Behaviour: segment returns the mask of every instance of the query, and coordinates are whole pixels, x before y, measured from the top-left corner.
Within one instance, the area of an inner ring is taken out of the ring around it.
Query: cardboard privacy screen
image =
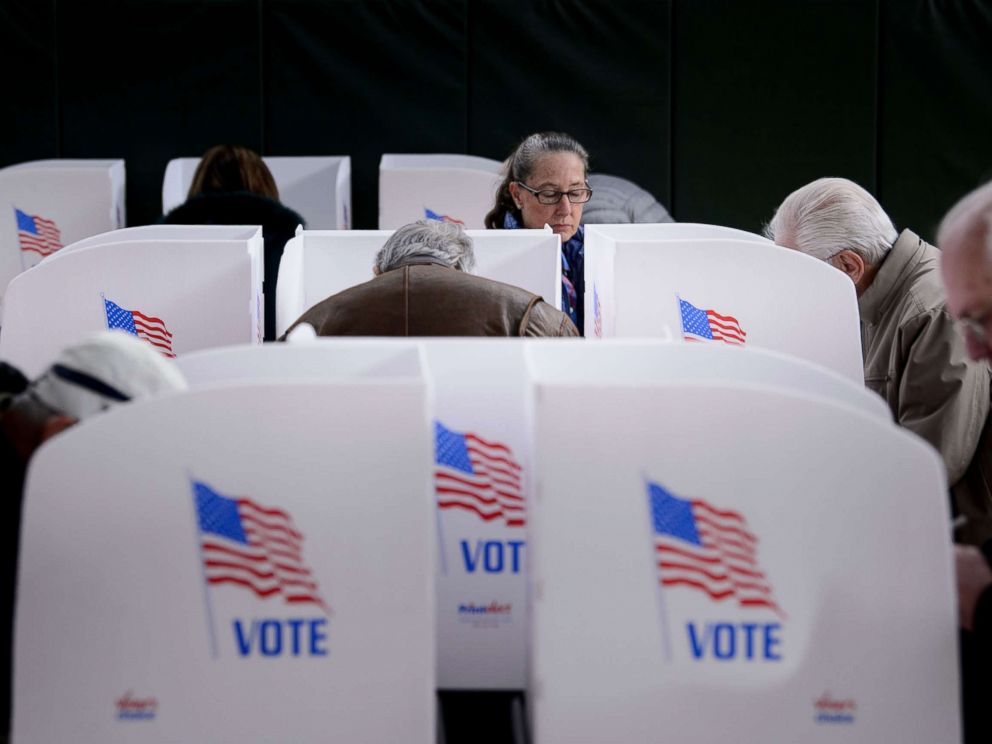
[[[9,286],[0,341],[0,355],[31,377],[41,372],[65,346],[94,331],[117,327],[148,341],[165,355],[174,356],[191,350],[241,343],[257,342],[261,339],[262,306],[261,285],[263,268],[260,230],[256,230],[251,238],[236,240],[164,240],[123,242],[85,247],[51,258],[17,277]]]
[[[337,741],[434,743],[433,521],[429,469],[430,443],[421,378],[413,376],[377,383],[234,384],[126,406],[84,422],[38,452],[28,479],[22,535],[16,630],[13,729],[16,742]]]
[[[502,162],[474,156],[445,154],[429,155],[410,155],[386,154],[381,157],[379,173],[379,229],[394,229],[421,219],[434,219],[458,223],[469,229],[483,229],[485,215],[494,207],[496,191],[501,180],[500,172]]]
[[[532,460],[526,418],[527,389],[521,342],[512,339],[432,339],[418,342],[396,339],[322,339],[316,342],[247,346],[198,352],[177,360],[192,387],[234,380],[336,379],[352,374],[376,381],[397,374],[397,364],[421,352],[432,391],[433,448],[429,463],[434,481],[437,540],[437,683],[444,689],[522,689],[526,686],[528,617],[525,576],[527,556],[527,505],[532,485]]]
[[[281,335],[304,311],[328,297],[351,287],[372,280],[375,256],[393,231],[303,231],[287,243],[281,260],[277,290],[277,334]],[[554,307],[560,307],[561,278],[560,237],[548,230],[468,230],[468,234],[473,240],[476,263],[474,274],[523,288],[541,296]]]
[[[529,557],[534,588],[531,696],[535,742],[659,741],[669,731],[680,742],[951,742],[960,740],[949,513],[939,456],[920,440],[882,420],[827,401],[756,386],[714,382],[632,386],[605,376],[595,383],[578,381],[535,360],[534,420],[538,486],[529,524],[534,549]]]
[[[759,235],[738,229],[724,226],[696,223],[671,223],[625,224],[590,224],[586,226],[586,241],[593,233],[597,236],[604,236],[613,240],[660,240],[665,241],[680,240],[716,239],[738,240],[771,244],[769,240]]]
[[[849,407],[888,422],[892,421],[892,412],[881,397],[865,388],[863,384],[848,379],[829,369],[790,355],[764,349],[740,347],[723,344],[685,344],[654,339],[611,339],[595,344],[578,341],[532,344],[527,345],[528,356],[544,375],[558,375],[584,385],[594,385],[605,379],[631,386],[650,386],[663,382],[699,383],[732,382],[762,386],[816,397]]]
[[[123,160],[46,160],[25,163],[0,169],[0,300],[7,285],[13,277],[69,244],[92,235],[123,227],[125,223],[125,169]]]
[[[352,221],[351,194],[351,164],[349,156],[295,156],[291,157],[264,157],[263,161],[271,172],[279,193],[280,202],[303,217],[309,229],[349,229]],[[162,196],[163,214],[185,202],[200,158],[178,158],[169,161],[163,181]]]
[[[787,353],[829,368],[853,380],[863,382],[858,308],[853,284],[845,275],[823,262],[770,243],[720,239],[692,240],[628,240],[594,232],[585,242],[585,334],[587,338],[618,337],[656,337],[698,343],[719,343],[765,348]]]

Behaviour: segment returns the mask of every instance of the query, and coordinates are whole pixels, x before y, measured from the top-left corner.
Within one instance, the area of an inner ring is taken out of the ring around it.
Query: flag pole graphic
[[[196,482],[191,475],[187,473],[193,495],[195,535],[199,557],[199,565],[202,578],[207,619],[208,631],[210,641],[211,655],[213,659],[218,659],[218,652],[214,618],[205,569],[205,560],[202,545],[202,531],[200,526],[199,513],[195,484]]]
[[[648,521],[652,562],[652,575],[655,579],[655,586],[662,632],[662,643],[665,660],[670,663],[672,659],[672,651],[667,609],[664,592],[658,570],[658,554],[655,547],[656,535],[653,525],[653,515],[650,486],[650,481],[642,471],[642,477],[645,488],[644,492],[648,498]]]
[[[432,481],[432,501],[436,516],[437,524],[438,549],[442,575],[446,576],[448,572],[447,567],[445,540],[443,525],[442,510],[438,503],[437,482],[436,469],[439,445],[438,440],[438,427],[440,423],[436,418],[433,422],[433,438]]]

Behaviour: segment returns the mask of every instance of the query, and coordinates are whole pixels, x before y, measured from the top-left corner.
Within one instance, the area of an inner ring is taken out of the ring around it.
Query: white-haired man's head
[[[976,359],[992,357],[992,181],[962,198],[945,216],[938,231],[937,243],[942,252],[941,268],[947,295],[947,306],[951,313],[960,320],[964,329],[969,354]]]
[[[471,272],[475,264],[473,242],[460,225],[436,220],[421,220],[401,227],[394,232],[376,255],[374,269],[377,275],[408,265],[422,263],[432,263],[467,272]]]
[[[779,245],[797,250],[825,261],[847,274],[854,283],[859,295],[867,288],[885,256],[899,235],[891,220],[874,197],[854,182],[841,178],[821,178],[795,191],[784,200],[765,229],[765,235]]]

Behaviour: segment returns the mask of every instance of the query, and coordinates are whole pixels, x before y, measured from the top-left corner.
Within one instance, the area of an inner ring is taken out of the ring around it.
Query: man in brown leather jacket
[[[313,326],[318,336],[529,336],[533,337],[578,336],[578,331],[567,316],[526,290],[470,274],[474,261],[472,241],[458,224],[429,220],[423,220],[398,229],[387,241],[376,257],[373,279],[327,298],[305,312],[287,331],[287,335],[299,324],[305,323]]]
[[[992,537],[992,502],[986,470],[992,451],[992,425],[988,423],[990,406],[990,372],[985,363],[969,359],[964,340],[948,308],[939,270],[939,251],[910,231],[897,232],[886,212],[866,190],[846,179],[824,177],[799,189],[785,199],[765,231],[777,244],[802,251],[843,271],[853,281],[858,298],[866,385],[886,399],[897,423],[928,441],[942,455],[956,511],[967,518],[956,534],[958,541],[979,544]]]

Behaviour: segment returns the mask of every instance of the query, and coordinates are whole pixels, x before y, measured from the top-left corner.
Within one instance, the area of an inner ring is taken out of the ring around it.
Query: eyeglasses
[[[537,197],[539,203],[546,205],[554,205],[559,203],[563,195],[567,196],[570,203],[577,204],[588,202],[593,194],[592,190],[588,188],[574,189],[567,191],[560,191],[547,189],[543,190],[534,189],[519,181],[515,181],[516,184]]]

